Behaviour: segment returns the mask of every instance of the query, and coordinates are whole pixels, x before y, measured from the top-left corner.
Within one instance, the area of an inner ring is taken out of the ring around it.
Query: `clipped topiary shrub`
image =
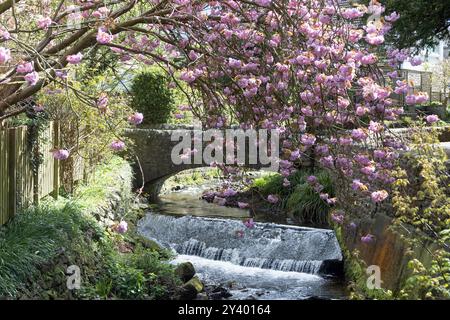
[[[137,75],[133,80],[131,91],[131,107],[137,111],[143,113],[144,117],[143,125],[156,124],[160,124],[167,123],[169,120],[174,107],[174,99],[172,90],[169,87],[169,83],[168,78],[159,72],[151,70],[147,70]]]

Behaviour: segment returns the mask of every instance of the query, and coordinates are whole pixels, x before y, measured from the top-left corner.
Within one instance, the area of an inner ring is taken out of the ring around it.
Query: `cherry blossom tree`
[[[159,63],[172,77],[175,85],[184,80],[191,90],[185,92],[190,102],[190,108],[206,127],[221,128],[237,123],[243,128],[277,129],[282,139],[281,175],[287,177],[306,159],[335,173],[340,180],[346,194],[353,194],[377,204],[389,197],[389,186],[394,180],[392,172],[404,144],[385,127],[384,120],[396,120],[403,110],[395,105],[392,93],[404,93],[408,104],[422,103],[428,99],[426,93],[414,92],[408,83],[399,81],[396,68],[408,58],[408,51],[382,48],[385,36],[399,17],[398,13],[386,13],[384,7],[374,0],[367,6],[342,6],[340,0],[247,0],[201,1],[189,0],[157,1],[121,0],[99,1],[37,1],[32,4],[17,0],[3,2],[0,7],[0,63],[2,70],[1,84],[0,119],[22,112],[16,105],[51,82],[57,82],[70,88],[70,67],[82,63],[94,46],[107,46],[124,61],[134,59],[146,63]],[[346,207],[342,199],[333,199],[322,192],[322,187],[312,175],[308,180],[324,201]],[[94,107],[103,108],[107,102],[107,97],[85,97]],[[386,78],[377,65],[382,61],[392,68]],[[118,149],[124,146],[118,141],[111,146]],[[132,115],[130,119],[143,119]]]
[[[404,143],[390,132],[384,124],[385,120],[396,120],[403,111],[392,98],[393,92],[405,94],[407,104],[420,104],[427,100],[427,94],[414,91],[408,83],[399,81],[397,69],[400,63],[408,59],[416,65],[421,63],[408,57],[408,51],[382,47],[387,33],[399,17],[398,13],[385,13],[383,6],[373,0],[370,6],[340,6],[340,1],[257,0],[253,1],[211,1],[207,10],[200,12],[194,24],[177,28],[177,32],[163,30],[165,37],[179,44],[172,47],[174,55],[179,54],[181,48],[188,65],[179,77],[190,85],[203,101],[202,109],[194,105],[193,110],[206,126],[218,128],[237,123],[243,128],[261,128],[278,130],[282,138],[283,154],[280,162],[281,174],[287,178],[307,159],[335,173],[346,197],[339,200],[321,192],[323,188],[313,176],[308,180],[324,201],[333,204],[339,202],[340,207],[355,206],[348,196],[355,194],[359,201],[369,201],[378,204],[389,197],[389,186],[394,180],[392,173]],[[377,67],[381,61],[392,68],[387,76]]]
[[[71,67],[81,63],[88,58],[93,47],[98,46],[108,46],[125,60],[131,54],[142,61],[150,58],[168,64],[163,55],[154,52],[161,45],[155,33],[161,27],[167,25],[172,26],[176,23],[191,19],[183,1],[165,1],[120,0],[102,1],[67,0],[13,1],[7,0],[0,3],[0,121],[25,111],[25,107],[17,107],[18,103],[27,99],[52,82],[57,82],[66,87],[71,87],[71,80],[67,73]],[[93,104],[97,103],[95,97],[84,97]],[[201,5],[202,1],[192,1],[192,5]],[[135,33],[144,35],[136,41]]]

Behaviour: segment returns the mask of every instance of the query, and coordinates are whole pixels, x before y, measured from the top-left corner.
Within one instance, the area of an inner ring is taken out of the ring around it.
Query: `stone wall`
[[[130,207],[131,201],[135,198],[132,192],[133,174],[131,166],[128,162],[120,158],[115,158],[109,163],[104,165],[104,167],[97,170],[86,186],[81,186],[76,190],[75,195],[82,206],[85,213],[91,215],[105,227],[110,227],[123,216]],[[98,196],[98,192],[92,190],[101,192],[102,196]],[[96,203],[93,208],[92,203]]]
[[[391,229],[393,219],[382,213],[378,213],[373,219],[365,219],[358,221],[356,229],[345,229],[342,233],[343,238],[342,240],[346,248],[352,253],[356,249],[359,253],[359,257],[367,266],[374,265],[380,266],[382,283],[382,288],[391,290],[395,292],[401,288],[402,284],[411,273],[407,266],[408,262],[413,258],[408,253],[408,246],[399,233]],[[430,265],[431,257],[428,251],[433,249],[433,245],[429,243],[420,248],[415,248],[412,255],[419,260],[426,266]],[[369,234],[375,235],[374,241],[370,243],[363,243],[360,237]]]

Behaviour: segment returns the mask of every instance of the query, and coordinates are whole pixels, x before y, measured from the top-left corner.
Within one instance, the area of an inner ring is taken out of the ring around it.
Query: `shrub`
[[[38,274],[42,265],[55,257],[59,248],[66,246],[75,238],[80,237],[88,227],[90,222],[86,219],[81,219],[77,207],[73,203],[69,203],[60,208],[56,205],[51,205],[43,204],[39,207],[30,209],[18,215],[6,226],[0,229],[0,297],[14,297],[20,290],[24,288],[26,281]]]
[[[132,223],[137,217],[139,210],[132,210],[123,202],[118,210],[126,210],[127,220],[130,224],[130,229],[125,236],[111,232],[89,214],[93,208],[100,207],[106,203],[108,197],[106,191],[124,160],[115,158],[109,163],[97,168],[90,185],[80,186],[72,199],[44,200],[37,206],[24,211],[16,216],[5,226],[0,227],[0,298],[37,299],[96,299],[100,298],[143,299],[169,298],[179,282],[174,272],[174,267],[166,261],[170,254],[164,249],[147,248],[139,244],[139,238]],[[81,291],[67,291],[65,271],[70,264],[80,266],[82,279]],[[134,251],[123,253],[119,249],[125,245],[132,247]]]
[[[80,100],[75,92],[62,90],[58,85],[51,85],[37,95],[37,102],[45,107],[45,116],[51,120],[60,122],[60,135],[59,144],[53,147],[58,148],[64,148],[72,151],[69,158],[61,162],[61,169],[62,187],[64,192],[71,193],[74,187],[76,169],[83,158],[85,173],[90,174],[92,170],[98,164],[109,160],[115,152],[110,147],[111,142],[120,138],[129,146],[133,143],[123,136],[125,129],[129,127],[127,119],[132,112],[127,104],[125,96],[119,92],[110,90],[110,86],[114,88],[115,82],[110,74],[99,76],[90,76],[89,80],[85,79],[83,84],[77,83],[72,85],[77,89],[92,97],[99,97],[109,91],[109,97],[107,106],[108,122],[105,121],[105,113],[98,108],[91,105],[92,101]],[[84,70],[78,70],[84,74]]]
[[[299,219],[302,223],[320,225],[327,225],[329,209],[329,206],[307,182],[307,177],[312,173],[308,171],[298,171],[288,178],[291,184],[290,188],[283,187],[283,182],[284,178],[278,174],[265,176],[257,179],[253,182],[253,187],[258,189],[264,196],[271,194],[276,194],[281,197],[282,207],[289,213]],[[334,197],[334,190],[332,180],[329,174],[325,171],[320,171],[313,173],[317,178],[319,183],[324,186],[323,193],[328,193],[330,197]]]
[[[156,71],[144,71],[136,76],[133,81],[131,92],[132,96],[131,101],[131,107],[136,110],[144,114],[144,124],[156,124],[167,123],[169,120],[174,107],[174,99],[173,94],[168,85],[168,78]]]

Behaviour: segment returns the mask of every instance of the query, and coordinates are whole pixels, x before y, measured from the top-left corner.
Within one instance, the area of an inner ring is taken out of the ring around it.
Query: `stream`
[[[249,216],[246,210],[219,206],[199,199],[202,191],[211,187],[208,183],[199,187],[191,187],[161,195],[158,201],[156,209],[146,215],[138,224],[139,232],[144,236],[177,253],[172,263],[191,262],[195,267],[198,276],[207,285],[225,287],[232,295],[230,300],[253,299],[278,299],[289,300],[312,299],[346,299],[346,291],[343,281],[327,274],[329,262],[342,261],[341,251],[333,231],[265,222],[257,222],[253,228],[247,228],[241,221]]]

